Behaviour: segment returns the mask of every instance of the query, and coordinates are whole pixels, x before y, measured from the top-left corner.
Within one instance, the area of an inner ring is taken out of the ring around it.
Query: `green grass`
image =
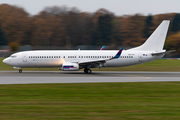
[[[126,67],[120,67],[108,68],[94,69],[91,70],[95,71],[180,71],[180,60],[156,60],[150,63],[146,63],[138,65]],[[58,71],[58,68],[40,68],[42,69],[36,68],[23,68],[23,71],[29,70],[44,71]],[[12,68],[12,66],[7,65],[1,62],[4,59],[0,59],[0,68],[1,72],[3,70],[13,70],[17,71],[17,70]]]
[[[56,120],[75,119],[79,120],[83,119],[92,120],[138,120],[174,120],[180,119],[180,82],[152,82],[150,83],[98,83],[58,84],[45,84],[5,85],[0,85],[0,119],[3,120],[46,120],[51,119]]]

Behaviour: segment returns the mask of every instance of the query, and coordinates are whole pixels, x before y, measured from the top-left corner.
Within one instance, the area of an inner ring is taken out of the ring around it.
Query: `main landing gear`
[[[89,74],[91,74],[92,71],[90,70],[92,69],[86,68],[84,69],[84,73]]]
[[[22,73],[22,69],[19,69],[19,73]]]

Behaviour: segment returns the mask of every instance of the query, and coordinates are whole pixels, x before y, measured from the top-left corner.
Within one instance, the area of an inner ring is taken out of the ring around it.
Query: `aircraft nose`
[[[9,60],[8,62],[8,58],[7,58],[3,60],[3,63],[8,64]]]

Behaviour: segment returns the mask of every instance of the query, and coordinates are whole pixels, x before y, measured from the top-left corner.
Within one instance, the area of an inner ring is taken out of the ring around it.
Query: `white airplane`
[[[20,52],[13,54],[9,57],[3,60],[4,63],[9,65],[16,69],[19,69],[19,73],[23,72],[21,68],[31,68],[36,67],[40,68],[45,67],[57,67],[61,70],[66,71],[78,71],[83,68],[85,73],[91,73],[91,69],[90,68],[113,67],[121,67],[134,65],[152,61],[161,58],[169,51],[163,50],[163,48],[166,37],[170,21],[168,20],[164,20],[152,34],[145,42],[145,43],[138,47],[133,48],[128,50],[123,50],[123,46],[119,51],[117,50],[64,50],[48,50],[28,51]]]

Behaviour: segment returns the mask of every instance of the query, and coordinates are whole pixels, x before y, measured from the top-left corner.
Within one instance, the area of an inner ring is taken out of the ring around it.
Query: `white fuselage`
[[[98,60],[109,58],[113,57],[118,51],[119,50],[102,50],[104,51],[96,50],[61,50],[47,50],[45,51],[28,51],[16,53],[5,59],[3,62],[14,67],[28,68],[29,67],[61,67],[63,63],[67,62],[72,63],[78,63],[79,61]],[[102,67],[120,67],[134,65],[152,61],[159,58],[163,57],[163,55],[157,56],[152,56],[152,51],[139,51],[127,50],[123,50],[123,51],[120,57],[117,59],[110,60],[106,61]]]

